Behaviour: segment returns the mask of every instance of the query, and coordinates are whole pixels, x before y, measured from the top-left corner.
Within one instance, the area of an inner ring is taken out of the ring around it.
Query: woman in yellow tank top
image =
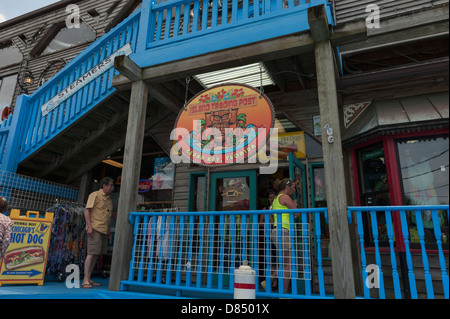
[[[290,227],[289,222],[289,213],[281,213],[281,228],[280,232],[277,228],[278,227],[277,214],[272,215],[274,221],[273,226],[271,240],[275,247],[279,248],[278,236],[281,234],[282,240],[281,248],[283,253],[283,266],[284,288],[284,293],[288,293],[290,281],[290,270],[291,266],[290,257],[290,242],[289,231]],[[296,188],[295,182],[289,178],[286,178],[280,181],[279,192],[272,204],[272,210],[296,209],[297,208],[296,204],[291,197],[295,192]],[[276,272],[276,265],[272,265],[272,277],[275,278]],[[274,280],[274,284],[276,285],[276,280]]]
[[[272,210],[293,209],[297,208],[296,203],[292,200],[291,196],[295,193],[296,188],[295,182],[289,178],[285,178],[280,182],[279,191],[278,195],[275,198],[272,204]],[[289,229],[289,214],[282,214],[282,228]],[[274,227],[277,227],[277,214],[274,214]]]

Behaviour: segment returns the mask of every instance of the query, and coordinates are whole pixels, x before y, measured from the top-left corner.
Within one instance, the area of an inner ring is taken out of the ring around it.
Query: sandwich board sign
[[[39,217],[39,212],[32,211],[28,211],[25,216],[20,216],[20,210],[13,209],[9,217],[13,223],[10,244],[4,256],[0,261],[0,286],[4,284],[34,284],[43,285],[44,280],[53,219],[53,213],[45,213],[44,219]]]

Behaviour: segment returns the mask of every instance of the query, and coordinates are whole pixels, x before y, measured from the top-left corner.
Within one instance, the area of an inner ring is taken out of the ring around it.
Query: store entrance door
[[[246,171],[224,172],[211,173],[210,204],[210,211],[229,211],[252,210],[257,210],[257,196],[256,192],[257,188],[256,181],[256,171],[252,170]]]
[[[307,198],[306,168],[304,164],[295,157],[293,153],[289,153],[289,176],[296,184],[296,191],[294,195],[293,194],[294,198],[297,202],[297,208],[307,208],[308,205]]]

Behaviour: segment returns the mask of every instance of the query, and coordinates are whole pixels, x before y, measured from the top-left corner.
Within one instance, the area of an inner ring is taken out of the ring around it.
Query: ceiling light
[[[260,63],[256,63],[238,67],[220,70],[197,75],[193,77],[205,88],[210,88],[210,87],[226,83],[239,83],[246,84],[253,87],[260,87],[262,82],[262,86],[273,85],[274,83],[263,63],[259,62]]]
[[[110,159],[106,159],[102,161],[104,163],[115,167],[122,168],[123,166],[123,164]]]

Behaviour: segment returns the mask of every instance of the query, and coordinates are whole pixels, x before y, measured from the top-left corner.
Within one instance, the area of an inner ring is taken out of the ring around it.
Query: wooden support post
[[[128,273],[132,250],[133,238],[133,229],[128,219],[129,212],[136,210],[136,199],[139,176],[140,172],[143,143],[145,130],[145,123],[148,94],[148,86],[143,80],[134,81],[132,85],[126,137],[125,141],[124,164],[122,171],[120,192],[113,252],[110,277],[109,290],[116,291],[120,291],[120,281],[128,278]]]
[[[316,6],[308,9],[308,19],[310,24],[312,37],[315,41],[315,55],[319,102],[322,131],[322,142],[326,190],[329,222],[333,280],[335,298],[355,298],[355,291],[349,227],[347,217],[347,200],[340,126],[336,85],[336,70],[324,6]]]
[[[92,174],[90,170],[82,175],[77,200],[78,203],[86,203],[86,201],[90,192],[91,188],[91,180]]]

